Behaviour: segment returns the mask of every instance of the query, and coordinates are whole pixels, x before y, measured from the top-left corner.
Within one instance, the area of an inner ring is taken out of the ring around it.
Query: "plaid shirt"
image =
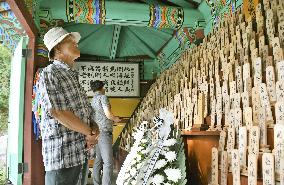
[[[40,91],[42,99],[42,108],[43,106],[42,121],[40,125],[42,136],[42,151],[43,159],[46,171],[55,170],[76,166],[84,163],[87,156],[88,157],[93,157],[94,152],[93,148],[87,152],[85,136],[82,134],[69,129],[64,126],[51,116],[49,110],[52,109],[65,111],[68,110],[73,112],[82,121],[91,126],[91,120],[93,120],[94,112],[84,90],[80,85],[78,79],[78,73],[74,71],[67,65],[59,61],[54,61],[52,64],[43,69],[40,79]]]

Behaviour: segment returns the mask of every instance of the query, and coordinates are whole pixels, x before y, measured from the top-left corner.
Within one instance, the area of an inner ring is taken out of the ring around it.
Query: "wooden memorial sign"
[[[237,66],[236,69],[236,76],[237,88],[237,92],[239,92],[239,93],[243,92],[243,87],[242,72],[242,67],[241,66]]]
[[[221,181],[220,185],[227,185],[228,169],[228,155],[227,151],[222,151],[221,156]]]
[[[245,107],[243,113],[244,120],[244,124],[245,124],[248,130],[251,130],[249,129],[253,126],[252,115],[252,108],[250,107]]]
[[[274,167],[274,157],[272,153],[264,153],[262,157],[262,163],[263,167],[262,165],[263,175],[263,185],[275,185]]]
[[[253,115],[253,124],[256,125],[257,125],[259,121],[258,119],[258,115],[259,107],[261,106],[260,101],[260,96],[258,90],[259,92],[259,88],[255,87],[252,90],[252,99],[253,105],[252,103]]]
[[[275,165],[275,175],[277,179],[279,179],[281,174],[281,158],[283,161],[284,153],[284,125],[280,124],[276,124],[274,128],[274,147]]]
[[[233,150],[232,151],[232,168],[233,180],[233,184],[236,185],[241,185],[240,178],[240,163],[239,154],[239,150],[235,149]]]
[[[272,66],[268,66],[266,69],[266,81],[267,89],[269,97],[270,103],[274,104],[276,101],[276,95],[275,80],[274,67]]]
[[[250,106],[250,102],[249,95],[247,91],[245,91],[241,94],[242,98],[242,107],[245,108]]]
[[[235,110],[234,109],[230,109],[229,116],[229,126],[230,128],[234,128],[235,126]]]
[[[269,8],[270,10],[270,5],[269,1],[271,0],[263,0],[264,9],[266,12]]]
[[[194,120],[194,124],[192,130],[194,131],[207,130],[208,128],[208,126],[204,124],[204,106],[205,104],[204,99],[205,101],[204,95],[203,93],[199,93],[198,100],[198,105],[197,103],[198,108],[198,112],[197,119]]]
[[[217,122],[216,129],[220,131],[221,130],[221,126],[222,112],[222,95],[218,93],[217,96],[216,108]]]
[[[276,103],[275,106],[275,110],[276,124],[280,125],[284,125],[284,101],[280,101]]]
[[[214,130],[216,113],[216,100],[214,97],[211,103],[211,112],[210,116],[211,120],[211,124],[209,130]]]
[[[255,58],[254,61],[254,86],[258,86],[256,85],[262,83],[262,65],[261,58],[259,57],[257,58]]]
[[[223,96],[224,107],[225,119],[225,130],[229,125],[230,110],[230,99],[229,95],[224,95],[226,96]]]
[[[240,166],[242,171],[246,171],[247,166],[246,163],[247,147],[247,129],[245,125],[244,127],[240,127],[239,130],[239,152],[240,162]]]
[[[241,94],[239,93],[235,93],[233,96],[233,104],[234,102],[233,108],[240,108],[241,102]]]
[[[282,49],[284,46],[283,47],[284,43],[284,20],[283,22],[279,22],[278,25],[278,32],[281,45]]]
[[[284,80],[280,80],[276,82],[276,92],[277,102],[279,102],[284,101]]]
[[[284,185],[284,158],[283,156],[280,160],[280,173],[279,171],[280,175],[280,180],[279,178],[280,182],[280,185]]]
[[[234,95],[236,92],[236,82],[235,81],[231,81],[229,84],[230,86],[230,96]]]
[[[228,131],[227,147],[227,150],[228,152],[233,150],[235,146],[235,128],[229,128]]]
[[[266,112],[265,114],[266,110],[265,107],[261,106],[258,113],[258,117],[260,130],[260,151],[265,152],[270,152],[269,147],[267,144],[267,131],[266,116]]]
[[[212,150],[212,156],[211,169],[212,167],[211,172],[211,184],[214,185],[218,185],[218,152],[217,148],[213,147]]]
[[[271,107],[268,94],[266,88],[266,84],[264,83],[260,83],[259,86],[259,91],[261,106],[265,107],[266,117],[266,121],[269,123],[273,123],[273,118],[272,114]]]
[[[257,183],[257,168],[258,170],[257,166],[258,156],[253,154],[249,154],[248,157],[248,185],[256,185]]]
[[[277,78],[278,82],[280,80],[284,80],[284,60],[280,61],[277,63],[277,68],[278,80]]]
[[[258,156],[259,152],[259,144],[260,134],[260,130],[258,126],[252,126],[250,130],[249,131],[249,154],[253,154]]]
[[[220,133],[220,136],[218,148],[219,151],[224,151],[226,138],[226,131],[222,130]]]

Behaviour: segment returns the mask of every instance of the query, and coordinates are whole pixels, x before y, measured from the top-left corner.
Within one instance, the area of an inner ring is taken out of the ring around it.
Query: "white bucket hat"
[[[45,45],[49,51],[48,56],[50,59],[50,51],[65,38],[69,35],[72,35],[77,43],[78,43],[81,37],[80,33],[76,32],[70,32],[70,33],[66,31],[66,30],[61,27],[55,27],[51,29],[44,35],[44,39],[43,40]]]

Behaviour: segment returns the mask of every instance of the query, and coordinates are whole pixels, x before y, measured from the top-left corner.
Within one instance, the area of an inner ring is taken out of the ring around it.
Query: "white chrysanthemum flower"
[[[164,185],[172,185],[169,183],[164,183]]]
[[[169,151],[170,151],[169,147],[163,147],[161,154],[164,155]]]
[[[177,141],[175,140],[177,139],[168,139],[164,141],[164,146],[171,146],[175,145]]]
[[[176,169],[169,168],[165,169],[165,172],[167,176],[167,179],[176,183],[177,183],[180,178],[181,180],[181,171],[180,169]]]
[[[129,173],[125,173],[124,179],[128,179],[130,176],[130,174]]]
[[[135,180],[134,179],[131,183],[131,185],[136,185],[137,181]]]
[[[164,155],[167,160],[167,161],[171,162],[177,159],[175,158],[177,157],[175,152],[173,151],[168,151],[170,152],[166,152]]]
[[[160,159],[162,160],[158,160],[155,165],[154,169],[159,169],[164,167],[167,163],[165,159]]]
[[[141,153],[143,154],[147,154],[149,152],[146,150],[142,150]]]
[[[139,151],[143,150],[143,147],[139,146],[138,148],[137,146],[137,151]]]
[[[137,132],[133,134],[133,137],[135,141],[139,141],[143,138],[144,132],[139,130]]]
[[[142,157],[141,159],[141,155],[137,155],[136,159],[137,157],[137,161],[141,161]]]
[[[141,143],[147,143],[147,139],[143,139],[142,138]]]
[[[130,164],[132,166],[136,164],[138,162],[134,159],[133,159]],[[129,168],[129,170],[130,170],[130,169]]]
[[[142,163],[138,163],[137,165],[137,169],[140,169],[142,165]]]
[[[152,182],[154,185],[158,185],[162,184],[164,180],[164,176],[160,175],[161,174],[156,174],[153,178]]]
[[[135,176],[136,172],[136,168],[132,168],[130,171],[130,175],[133,176]]]

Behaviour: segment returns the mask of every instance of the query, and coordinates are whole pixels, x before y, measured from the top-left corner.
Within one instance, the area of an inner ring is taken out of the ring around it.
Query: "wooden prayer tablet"
[[[269,50],[268,45],[264,45],[266,46],[263,46],[262,51],[262,56],[265,61],[266,59],[269,55]]]
[[[278,79],[276,80],[284,80],[284,60],[277,62],[277,69]]]
[[[262,82],[262,62],[260,57],[256,58],[254,60],[254,86],[255,86],[260,83]]]
[[[238,109],[236,108],[240,108],[241,100],[241,94],[240,93],[236,93],[233,95],[232,96],[234,100],[233,103],[233,105],[234,103],[233,108]]]
[[[276,49],[281,48],[280,43],[280,41],[278,37],[274,37],[272,40],[272,44],[273,50]]]
[[[228,155],[227,151],[222,151],[221,156],[221,181],[220,185],[227,185],[228,169]]]
[[[250,44],[250,50],[253,51],[256,47],[255,40],[253,39],[251,39]]]
[[[273,50],[274,60],[276,62],[278,62],[284,59],[283,54],[283,49],[281,48],[277,48]]]
[[[266,67],[270,66],[274,66],[273,57],[271,56],[267,56],[266,59]]]
[[[230,151],[234,149],[235,145],[235,128],[228,128],[228,132],[227,143],[227,151]]]
[[[264,10],[268,11],[266,10],[270,9],[270,5],[269,0],[263,0]]]
[[[263,147],[267,145],[267,131],[266,116],[266,111],[265,107],[260,107],[258,114],[259,125],[260,129],[260,144],[261,148],[263,145]]]
[[[249,57],[250,56],[246,55],[244,57],[244,61],[245,65],[247,63],[249,63]]]
[[[265,107],[266,116],[266,120],[268,121],[272,121],[273,119],[271,109],[271,107],[268,94],[267,92],[266,85],[265,83],[260,83],[259,86],[259,91],[261,106]]]
[[[245,87],[244,90],[248,92],[251,97],[252,91],[252,78],[250,77],[251,78],[247,78],[244,83],[245,84],[244,87]]]
[[[252,126],[250,130],[249,131],[249,154],[251,154],[258,155],[259,153],[259,144],[260,134],[260,130],[258,126]]]
[[[239,151],[240,163],[241,169],[247,168],[246,167],[247,165],[246,164],[247,148],[247,129],[245,125],[244,127],[240,127],[239,130]]]
[[[282,124],[276,124],[274,128],[274,147],[275,165],[275,173],[276,177],[280,177],[281,167],[281,157],[283,161],[284,149],[284,125]]]
[[[219,151],[224,151],[226,138],[226,133],[223,129],[220,133],[220,136],[218,148]]]
[[[258,156],[253,154],[249,154],[248,157],[248,185],[256,185],[257,183],[257,164]]]
[[[284,43],[284,20],[282,23],[281,21],[278,25],[278,33],[279,35],[278,36],[280,40],[280,44],[281,42],[283,48]]]
[[[260,36],[259,41],[259,49],[262,49],[265,45],[265,37],[264,36]]]
[[[284,125],[284,101],[280,101],[276,102],[275,106],[275,110],[276,124],[279,124]]]
[[[278,6],[277,8],[277,12],[278,22],[283,22],[284,20],[284,8],[282,6]]]
[[[266,80],[267,90],[269,97],[271,103],[277,102],[276,101],[276,93],[275,80],[274,67],[272,66],[268,66],[266,69]]]
[[[211,112],[210,116],[211,118],[211,128],[214,128],[215,122],[216,109],[215,111],[216,107],[216,100],[214,97],[211,103]]]
[[[275,185],[274,167],[274,157],[272,153],[264,153],[262,157],[262,161],[263,167],[262,165],[263,175],[263,184],[266,185]]]
[[[276,93],[277,101],[279,102],[284,101],[284,80],[280,80],[276,82]]]
[[[249,107],[250,103],[249,99],[249,95],[247,91],[246,91],[241,94],[242,100],[242,106],[243,108],[248,107]]]
[[[254,48],[256,49],[253,49],[251,54],[252,56],[251,55],[252,60],[253,60],[259,56],[258,53],[258,48]]]
[[[232,168],[233,180],[233,184],[236,185],[241,185],[240,180],[240,165],[239,150],[235,149],[233,150],[232,151]]]
[[[211,172],[211,184],[214,185],[218,185],[218,152],[217,148],[213,147],[212,150],[212,156],[211,169],[212,167]]]
[[[284,158],[283,156],[280,160],[280,173],[279,171],[280,177],[280,185],[284,185]]]
[[[243,113],[244,120],[244,124],[245,124],[248,130],[251,130],[249,129],[253,126],[252,117],[252,108],[250,107],[245,107]]]
[[[232,95],[236,93],[236,82],[234,81],[232,81],[229,83],[230,87],[230,95]]]

